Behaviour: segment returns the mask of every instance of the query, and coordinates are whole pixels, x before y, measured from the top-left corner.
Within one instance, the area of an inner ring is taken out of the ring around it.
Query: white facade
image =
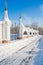
[[[22,18],[20,16],[19,21],[18,31],[19,29],[18,36],[19,34],[18,38],[29,37],[29,36],[33,36],[38,34],[38,30],[35,30],[28,27],[25,27],[22,22]]]
[[[2,40],[2,21],[0,21],[0,43]]]
[[[4,11],[4,17],[3,21],[0,22],[0,41],[5,42],[11,41],[10,40],[10,32],[11,22],[8,17],[8,12],[6,8]]]
[[[22,18],[20,16],[19,23],[19,33],[18,34],[20,38],[23,36],[23,27],[24,27],[22,23]]]
[[[7,40],[10,40],[10,30],[11,22],[8,17],[8,11],[6,9],[4,12],[4,18],[3,25],[4,23],[3,29],[4,27],[3,32],[6,32],[3,34],[3,38]]]

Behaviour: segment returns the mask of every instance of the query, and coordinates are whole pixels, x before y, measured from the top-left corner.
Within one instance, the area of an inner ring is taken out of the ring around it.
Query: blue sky
[[[43,26],[43,0],[6,0],[7,2],[7,7],[9,15],[9,19],[10,18],[12,23],[14,24],[16,22],[18,25],[19,21],[19,17],[21,13],[23,19],[23,23],[26,25],[27,24],[31,24],[33,22],[37,22],[38,24]],[[3,20],[4,12],[4,4],[5,0],[0,0],[0,20]]]

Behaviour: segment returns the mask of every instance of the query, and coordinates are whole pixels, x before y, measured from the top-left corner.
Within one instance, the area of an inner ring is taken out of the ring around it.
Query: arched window
[[[34,36],[34,31],[33,34]]]
[[[22,34],[27,35],[27,31],[23,31],[25,32]]]
[[[32,34],[30,31],[30,36]]]

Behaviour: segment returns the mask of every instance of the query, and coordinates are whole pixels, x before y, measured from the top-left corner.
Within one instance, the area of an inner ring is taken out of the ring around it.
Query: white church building
[[[0,43],[6,43],[10,42],[10,34],[11,22],[8,16],[8,12],[6,7],[5,6],[4,15],[3,21],[0,21]],[[20,15],[19,19],[18,32],[18,38],[21,39],[25,37],[30,37],[31,36],[38,35],[38,30],[31,29],[30,27],[25,27],[22,22],[22,17]]]
[[[3,21],[0,21],[0,43],[8,43],[10,40],[10,30],[11,22],[8,17],[8,12],[6,8],[5,8],[4,12],[4,16]]]
[[[19,39],[32,36],[37,35],[38,35],[39,31],[38,30],[34,30],[34,29],[29,27],[25,27],[23,24],[22,17],[20,15],[19,19],[19,23],[18,30],[18,37]]]

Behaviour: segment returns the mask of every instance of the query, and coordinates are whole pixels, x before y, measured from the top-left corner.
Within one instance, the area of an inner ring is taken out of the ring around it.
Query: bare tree
[[[39,34],[43,35],[43,28],[41,27],[39,27],[38,30],[39,30]]]
[[[33,22],[31,25],[31,29],[32,28],[37,30],[38,28],[38,23],[37,22]]]

